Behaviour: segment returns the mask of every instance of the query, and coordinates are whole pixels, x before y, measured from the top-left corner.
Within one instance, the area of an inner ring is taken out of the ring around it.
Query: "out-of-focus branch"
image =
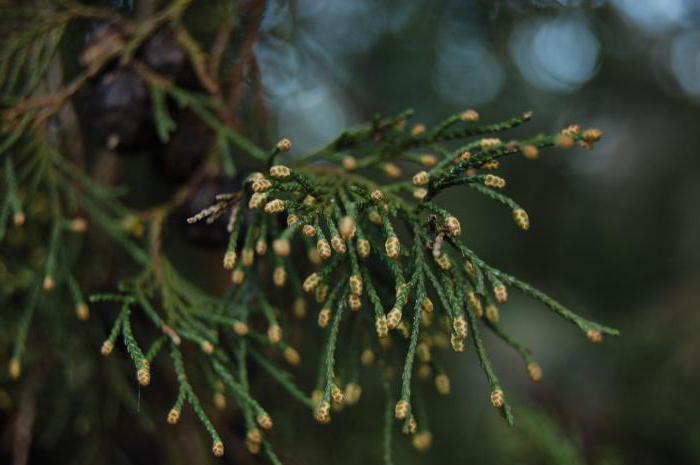
[[[245,11],[241,16],[245,18],[247,23],[245,30],[245,35],[240,49],[240,53],[236,64],[233,68],[230,75],[230,84],[228,100],[228,107],[231,113],[235,113],[235,109],[239,107],[243,94],[243,89],[246,75],[255,59],[253,52],[253,46],[257,38],[257,35],[265,6],[265,0],[253,0]],[[240,128],[241,124],[234,116],[234,127]]]

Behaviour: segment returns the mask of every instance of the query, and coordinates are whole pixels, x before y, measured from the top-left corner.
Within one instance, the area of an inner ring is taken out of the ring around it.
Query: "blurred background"
[[[555,132],[573,123],[601,129],[605,135],[593,150],[545,150],[537,162],[514,156],[502,163],[501,175],[509,181],[505,191],[528,211],[532,226],[526,234],[514,227],[510,212],[467,190],[457,189],[439,199],[461,219],[464,241],[486,261],[542,289],[583,316],[620,329],[622,335],[594,346],[575,328],[536,303],[514,294],[500,312],[504,328],[532,349],[545,374],[540,384],[531,383],[518,355],[489,334],[486,342],[494,367],[514,408],[515,428],[508,427],[488,402],[488,387],[471,346],[465,354],[447,356],[453,392],[447,397],[428,395],[433,447],[423,455],[395,431],[395,464],[558,464],[631,465],[700,463],[700,337],[700,0],[267,0],[253,50],[266,111],[247,124],[246,134],[266,144],[285,136],[294,141],[293,156],[323,146],[346,128],[370,120],[375,113],[394,114],[413,107],[416,121],[431,125],[450,114],[469,108],[478,110],[483,122],[497,122],[532,109],[534,120],[503,138]],[[165,429],[154,390],[138,394],[138,402],[114,400],[105,385],[122,386],[134,397],[135,390],[124,378],[112,377],[96,350],[91,364],[76,368],[78,382],[96,385],[87,392],[75,387],[72,400],[56,399],[56,411],[75,409],[75,422],[52,421],[46,437],[36,439],[31,463],[189,464],[216,463],[200,425],[185,421],[176,429]],[[272,441],[284,464],[294,465],[381,463],[383,400],[379,381],[363,380],[364,398],[326,427],[318,427],[307,410],[270,389],[260,398],[276,422]],[[205,258],[195,258],[194,247],[174,239],[173,262],[213,272],[195,277],[202,282],[224,281],[218,273],[222,248],[210,250]],[[127,199],[135,206],[150,191],[149,201],[166,196],[133,157],[122,181],[132,189]],[[84,3],[110,5],[131,16],[157,1],[97,0]],[[85,455],[63,460],[84,443],[64,440],[95,433],[101,440],[92,440]],[[206,2],[196,2],[196,29],[207,32],[207,13]],[[301,371],[301,385],[313,385],[315,365]],[[96,427],[87,412],[110,418]],[[228,454],[225,463],[236,463],[242,449]],[[173,398],[161,393],[160,403],[166,410]],[[127,371],[128,359],[109,361]],[[217,426],[230,420],[223,414],[216,417]],[[236,56],[231,56],[226,66],[236,66]]]
[[[517,158],[502,164],[510,194],[529,211],[533,227],[525,234],[512,227],[509,215],[468,191],[456,191],[441,201],[461,215],[465,239],[483,258],[552,294],[580,313],[619,328],[623,335],[594,347],[574,329],[528,299],[515,300],[503,310],[503,324],[533,349],[545,372],[540,385],[530,383],[516,354],[494,339],[487,341],[497,370],[515,404],[516,429],[508,428],[485,401],[486,384],[473,354],[452,360],[453,391],[448,401],[440,397],[430,404],[434,445],[425,457],[413,453],[407,441],[397,440],[397,463],[558,463],[631,464],[700,464],[700,397],[697,393],[700,311],[700,2],[693,0],[374,1],[304,0],[292,2],[272,1],[267,8],[255,48],[268,104],[279,135],[292,138],[299,152],[322,145],[347,126],[367,120],[375,112],[390,113],[414,107],[417,121],[432,124],[447,114],[466,108],[477,108],[484,121],[495,121],[533,109],[534,120],[517,134],[555,131],[571,123],[600,128],[606,135],[594,150],[548,151],[537,163]],[[293,463],[355,463],[377,461],[381,423],[360,412],[382,408],[370,403],[320,435],[294,439]],[[378,439],[367,444],[367,429]]]

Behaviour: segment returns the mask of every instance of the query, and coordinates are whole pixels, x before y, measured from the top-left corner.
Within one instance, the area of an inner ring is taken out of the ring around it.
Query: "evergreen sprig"
[[[411,110],[392,116],[376,115],[370,123],[345,131],[319,151],[291,157],[291,141],[283,138],[272,147],[261,147],[237,131],[234,109],[227,107],[222,91],[228,84],[218,71],[217,54],[206,52],[182,20],[192,0],[174,0],[143,24],[107,9],[87,7],[72,1],[50,2],[51,7],[35,16],[21,13],[22,24],[0,51],[0,151],[3,181],[0,202],[0,242],[12,233],[28,231],[42,242],[31,264],[9,263],[14,272],[0,283],[1,294],[24,302],[15,319],[9,375],[19,379],[25,349],[41,342],[31,340],[31,325],[42,321],[44,294],[55,293],[57,304],[68,300],[81,321],[90,316],[82,296],[88,293],[77,259],[84,257],[83,236],[94,224],[141,270],[120,283],[115,293],[95,294],[89,299],[119,308],[100,350],[110,356],[120,335],[142,387],[151,385],[152,363],[166,362],[156,355],[167,345],[177,380],[177,394],[166,421],[175,425],[187,403],[210,435],[215,456],[224,454],[224,443],[187,373],[201,374],[218,400],[229,394],[245,419],[247,449],[254,454],[262,453],[273,463],[280,463],[263,431],[271,430],[273,421],[248,380],[248,364],[256,364],[293,399],[308,407],[319,423],[327,423],[344,406],[356,403],[360,394],[357,353],[366,367],[375,363],[385,389],[384,461],[392,464],[392,417],[397,418],[417,449],[424,450],[431,442],[427,412],[421,406],[417,380],[433,378],[439,392],[449,392],[449,377],[440,369],[439,352],[450,348],[463,353],[470,338],[490,388],[489,401],[510,423],[513,416],[480,334],[485,327],[520,354],[533,381],[543,376],[530,351],[499,327],[500,306],[508,301],[508,287],[522,291],[583,331],[593,343],[618,331],[579,316],[544,293],[485,262],[463,243],[460,221],[437,201],[443,191],[466,187],[509,208],[518,228],[528,230],[530,219],[522,207],[502,192],[506,181],[493,173],[505,157],[519,153],[534,160],[542,147],[592,147],[601,136],[600,131],[569,126],[558,133],[505,142],[492,136],[528,122],[531,112],[494,124],[479,124],[479,114],[472,109],[449,116],[430,128],[420,123],[407,128]],[[159,141],[166,143],[178,126],[170,113],[173,106],[189,110],[214,133],[215,144],[203,166],[168,201],[137,211],[121,203],[120,190],[106,187],[89,175],[82,160],[51,132],[49,122],[63,125],[59,111],[72,105],[71,98],[110,65],[131,66],[148,87]],[[187,220],[192,223],[228,218],[229,241],[223,252],[223,267],[231,276],[231,290],[215,296],[191,283],[196,270],[176,270],[162,241],[167,218],[192,196],[202,173],[232,175],[240,158],[262,170],[248,175],[239,191],[218,193],[209,206]],[[104,20],[121,31],[113,46],[83,56],[79,75],[51,87],[46,72],[57,63],[58,45],[67,26],[80,19]],[[134,58],[145,41],[166,25],[171,28],[198,80],[197,88],[185,88]],[[301,355],[289,341],[321,339],[292,319],[303,318],[314,299],[320,307],[317,319],[326,341],[314,343],[317,357]],[[272,360],[280,357],[291,365],[317,363],[318,380],[313,390],[298,386],[292,374]]]

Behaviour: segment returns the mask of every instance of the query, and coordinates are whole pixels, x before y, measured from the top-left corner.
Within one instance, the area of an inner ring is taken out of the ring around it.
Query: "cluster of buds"
[[[330,411],[331,406],[329,402],[325,400],[321,400],[316,406],[314,414],[315,418],[319,423],[324,424],[330,423],[331,420]]]
[[[210,355],[214,353],[214,345],[210,342],[206,340],[202,340],[200,344],[200,348],[205,354]]]
[[[15,358],[13,358],[10,362],[8,368],[8,370],[10,378],[14,380],[19,379],[20,376],[22,371],[20,361]]]
[[[449,377],[445,373],[440,373],[435,377],[434,381],[436,389],[440,395],[449,395],[451,389]]]
[[[337,406],[341,406],[344,404],[345,400],[345,396],[343,392],[337,385],[333,384],[330,391],[331,399],[334,405]]]
[[[75,311],[76,317],[81,321],[85,321],[89,319],[90,314],[89,307],[83,302],[76,304]]]
[[[319,303],[323,303],[326,301],[328,294],[329,290],[329,286],[325,283],[321,283],[320,285],[316,287],[315,292],[315,297],[317,302]]]
[[[46,275],[43,280],[42,283],[42,288],[45,292],[49,292],[53,290],[55,287],[55,281],[52,275]]]
[[[400,308],[395,307],[391,309],[387,316],[387,325],[389,329],[396,329],[399,325],[401,321],[402,317],[402,312]]]
[[[539,158],[539,152],[538,148],[534,145],[530,144],[525,144],[520,146],[520,150],[524,157],[529,160],[535,160]]]
[[[222,457],[224,454],[224,446],[223,444],[220,440],[213,442],[212,451],[215,457]]]
[[[513,209],[513,218],[517,226],[522,230],[528,230],[530,226],[529,219],[528,215],[526,211],[520,208]]]
[[[581,130],[580,126],[576,124],[572,124],[561,130],[560,133],[561,135],[569,137],[573,139],[580,135],[581,134]]]
[[[378,203],[384,200],[384,193],[380,190],[375,190],[371,192],[370,197],[371,198],[373,202]]]
[[[397,420],[404,420],[408,417],[410,410],[410,403],[406,400],[402,399],[397,402],[395,406],[394,415]]]
[[[543,376],[541,367],[535,362],[531,362],[527,364],[527,370],[528,374],[532,381],[536,382],[540,382]]]
[[[375,355],[374,353],[371,349],[367,348],[363,350],[361,354],[360,359],[362,365],[368,367],[373,365],[375,360]]]
[[[502,143],[501,139],[495,138],[484,138],[479,141],[479,147],[483,150],[487,150],[492,149],[501,145]]]
[[[328,308],[323,307],[325,308],[322,308],[318,315],[318,323],[319,327],[324,328],[325,328],[329,325],[331,316],[331,310]]]
[[[369,256],[371,248],[370,246],[370,242],[366,239],[359,239],[357,242],[357,249],[358,255],[362,258],[366,258]]]
[[[16,227],[20,227],[23,226],[26,220],[26,216],[24,212],[20,211],[18,211],[13,214],[13,223]]]
[[[302,232],[306,237],[311,238],[315,237],[316,235],[316,229],[313,225],[309,224],[305,224],[302,228]]]
[[[421,123],[416,123],[411,129],[411,136],[416,137],[421,137],[426,134],[426,129],[427,129],[425,125]]]
[[[355,274],[350,276],[349,281],[349,285],[351,290],[353,294],[362,295],[363,291],[363,283],[362,278],[359,274]]]
[[[265,213],[272,214],[277,214],[283,212],[285,209],[285,204],[283,200],[278,199],[274,199],[266,203],[264,209]]]
[[[181,415],[180,411],[176,409],[171,409],[168,414],[166,419],[168,424],[172,424],[173,425],[178,423]]]
[[[297,297],[294,301],[292,306],[293,310],[293,314],[298,318],[303,318],[306,314],[307,307],[306,302],[303,297]]]
[[[466,348],[465,345],[465,339],[453,332],[450,336],[450,343],[452,347],[452,349],[456,352],[464,352]]]
[[[412,180],[413,184],[420,187],[428,185],[430,181],[430,177],[427,171],[420,171],[413,176]]]
[[[422,154],[419,158],[419,162],[424,166],[428,168],[435,167],[433,166],[437,165],[438,160],[436,156],[432,154]]]
[[[500,389],[496,389],[491,392],[490,397],[490,401],[494,408],[502,408],[505,402],[504,392]]]
[[[379,316],[381,317],[376,318],[375,323],[376,330],[377,334],[380,339],[386,338],[388,336],[389,328],[389,324],[387,318],[383,315]]]
[[[256,243],[255,250],[258,255],[263,256],[266,254],[268,245],[264,238],[259,238]],[[290,220],[291,220],[295,218],[295,216],[291,214],[288,218],[288,226],[290,222]]]
[[[272,186],[272,182],[264,177],[260,177],[253,180],[251,184],[251,187],[254,193],[263,193],[268,191]]]
[[[262,435],[260,431],[256,428],[252,428],[247,431],[246,438],[246,448],[251,454],[255,454],[259,453],[262,440]]]
[[[150,363],[145,359],[140,360],[140,367],[137,371],[137,377],[138,383],[142,386],[149,386],[151,378],[150,371]]]
[[[112,341],[109,340],[105,340],[102,345],[101,348],[101,354],[104,356],[109,356],[112,352],[114,347]]]
[[[236,268],[233,272],[231,278],[232,283],[236,285],[241,285],[244,281],[245,277],[245,273],[242,269],[238,268]]]
[[[234,267],[236,262],[237,256],[236,252],[234,250],[230,250],[225,253],[223,260],[223,265],[224,269],[228,270],[232,270]]]
[[[417,423],[413,415],[410,415],[408,419],[407,428],[407,433],[411,435],[415,434],[417,430]]]
[[[273,281],[274,285],[278,287],[282,287],[285,285],[286,281],[287,274],[284,266],[276,266],[273,272]]]
[[[361,299],[360,295],[354,293],[350,293],[348,296],[348,303],[352,311],[358,311],[361,309],[362,305]]]
[[[385,250],[388,257],[392,259],[398,259],[400,252],[400,243],[398,237],[393,235],[386,240],[385,245]]]
[[[460,117],[463,122],[474,123],[474,122],[478,122],[480,118],[479,113],[472,109],[468,109],[461,113]]]
[[[493,324],[495,324],[499,322],[500,318],[500,313],[498,307],[497,307],[493,304],[488,304],[486,307],[485,312],[485,316],[488,321]]]
[[[421,187],[417,188],[413,191],[413,196],[416,200],[421,201],[425,199],[428,193],[428,189]]]
[[[293,226],[299,222],[300,221],[298,216],[294,214],[290,214],[287,218],[287,226],[289,227]]]
[[[447,253],[437,253],[439,254],[433,256],[437,265],[444,271],[449,271],[452,267],[452,263]]]
[[[292,174],[292,170],[290,170],[288,166],[280,165],[276,165],[271,167],[270,168],[270,177],[277,179],[285,179],[289,178]]]
[[[454,334],[462,339],[466,339],[468,333],[467,324],[464,315],[459,315],[454,317],[452,321],[452,326]]]
[[[480,297],[476,293],[472,292],[467,292],[467,300],[468,304],[476,316],[480,318],[483,314],[483,310],[482,303]]]
[[[422,342],[417,345],[416,350],[416,355],[420,361],[427,364],[431,359],[431,355],[430,346],[426,342]]]
[[[276,145],[276,149],[281,152],[288,152],[290,149],[291,151],[292,143],[289,139],[285,138],[284,138],[280,140],[279,140]]]
[[[506,181],[502,178],[498,176],[490,174],[487,174],[484,179],[484,184],[488,187],[497,188],[501,189],[505,187]]]
[[[319,239],[317,242],[316,247],[319,254],[322,259],[329,259],[332,253],[331,246],[326,239]]]
[[[351,216],[346,216],[340,219],[338,226],[339,233],[343,240],[350,240],[354,238],[357,230],[355,221]]]
[[[414,448],[420,452],[423,452],[429,449],[432,443],[432,434],[428,431],[421,431],[412,436],[412,444]]]
[[[341,236],[335,235],[331,237],[331,247],[338,253],[342,255],[346,253],[347,251],[347,247],[345,241],[340,237]]]
[[[394,163],[390,162],[382,163],[381,167],[386,177],[392,179],[396,179],[402,177],[402,171],[400,167]]]
[[[362,391],[361,386],[353,382],[349,382],[345,387],[344,394],[345,404],[349,405],[353,405],[357,403],[361,397]]]
[[[273,250],[275,254],[281,257],[286,257],[290,255],[291,250],[291,246],[289,240],[281,238],[282,239],[277,239],[273,241],[272,246],[273,244]]]
[[[253,265],[254,261],[254,250],[251,248],[244,248],[241,252],[241,261],[244,267],[250,267]]]
[[[240,336],[246,336],[249,332],[249,325],[241,321],[237,321],[232,324],[232,328],[235,333]]]
[[[587,336],[590,341],[594,343],[601,343],[603,339],[602,333],[598,330],[594,329],[591,329],[587,331]]]
[[[290,365],[295,366],[299,365],[301,358],[297,350],[290,346],[288,346],[283,350],[283,355],[285,359]]]
[[[508,298],[508,294],[506,286],[502,283],[498,282],[493,286],[493,292],[497,302],[502,303],[507,302]]]
[[[261,412],[257,417],[256,420],[257,424],[264,430],[271,430],[273,426],[273,422],[270,416],[265,412]]]
[[[262,193],[257,192],[252,194],[249,200],[248,207],[252,210],[260,208],[266,201],[268,197],[268,192]]]
[[[573,146],[578,139],[580,144],[583,148],[592,149],[594,144],[600,140],[602,136],[602,132],[597,129],[589,129],[582,132],[581,128],[577,125],[571,125],[561,131],[556,142],[560,147],[567,148],[573,147]]]
[[[448,216],[445,220],[445,226],[447,233],[450,237],[456,237],[461,235],[461,225],[457,218],[453,216]]]
[[[314,272],[307,277],[303,283],[302,287],[305,292],[311,292],[317,287],[320,282],[320,276],[316,273]]]
[[[348,171],[355,171],[357,168],[357,160],[354,156],[350,155],[346,155],[342,158],[341,163],[344,169]]]
[[[561,132],[555,139],[555,145],[561,148],[569,149],[575,146],[575,138],[570,135],[572,131]]]
[[[380,226],[384,223],[382,217],[376,209],[373,209],[369,211],[368,215],[368,219],[374,224],[378,226]]]
[[[273,344],[278,344],[282,339],[282,330],[279,324],[273,323],[268,327],[267,334],[269,342]]]

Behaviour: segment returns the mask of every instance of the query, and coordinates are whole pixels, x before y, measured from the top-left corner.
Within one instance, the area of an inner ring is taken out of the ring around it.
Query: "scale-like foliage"
[[[570,126],[556,134],[511,141],[493,137],[530,120],[530,112],[497,124],[481,124],[474,109],[451,115],[431,128],[418,124],[408,127],[410,111],[391,117],[376,116],[370,123],[344,132],[320,151],[290,158],[291,141],[282,138],[271,150],[263,149],[238,132],[220,91],[235,84],[220,79],[217,53],[206,54],[180,21],[192,1],[178,0],[143,23],[71,2],[52,3],[34,14],[18,12],[22,20],[3,45],[0,64],[0,87],[3,91],[0,137],[3,187],[0,217],[2,300],[13,305],[2,321],[13,328],[12,334],[3,333],[2,348],[10,350],[9,376],[20,379],[26,350],[54,350],[31,336],[33,325],[61,325],[63,334],[72,330],[69,322],[54,311],[68,299],[80,321],[90,318],[79,262],[86,260],[83,235],[93,224],[142,271],[122,281],[113,293],[92,295],[92,302],[108,302],[118,310],[100,351],[108,357],[122,341],[141,387],[159,385],[151,376],[153,363],[170,363],[178,383],[166,422],[176,424],[188,404],[211,436],[213,454],[222,456],[225,446],[192,379],[193,373],[206,379],[218,408],[231,398],[245,420],[247,449],[279,463],[264,433],[274,422],[251,388],[248,367],[254,365],[322,423],[330,422],[332,412],[357,402],[361,393],[360,365],[376,367],[370,372],[381,378],[386,391],[385,462],[391,462],[392,418],[399,420],[416,448],[423,451],[432,441],[426,412],[414,388],[415,378],[434,380],[438,393],[449,393],[449,379],[439,363],[441,350],[464,351],[471,344],[490,386],[489,402],[511,423],[511,409],[490,361],[480,333],[490,331],[521,354],[531,379],[538,382],[543,374],[527,348],[500,328],[501,309],[512,289],[520,290],[577,327],[594,343],[617,331],[585,319],[529,285],[483,261],[465,242],[459,219],[439,204],[439,194],[448,189],[469,189],[506,207],[518,228],[528,231],[530,219],[522,207],[502,192],[507,181],[494,173],[505,157],[518,154],[536,160],[542,147],[570,148],[577,144],[590,149],[602,134]],[[120,203],[117,192],[90,176],[81,160],[68,153],[55,128],[67,123],[58,112],[71,106],[76,93],[112,64],[131,68],[147,86],[159,143],[166,144],[177,127],[172,108],[191,111],[215,136],[204,166],[166,202],[137,212]],[[231,275],[231,289],[221,296],[207,294],[189,280],[198,270],[175,269],[161,240],[167,221],[192,194],[203,173],[234,174],[239,163],[260,168],[245,178],[239,190],[219,192],[209,206],[187,220],[191,223],[228,220],[228,246],[222,251],[224,272]],[[83,57],[83,71],[58,85],[46,76],[48,69],[60,66],[55,57],[66,26],[83,19],[105,20],[122,31]],[[133,57],[138,49],[165,24],[171,27],[200,84],[184,88]],[[300,388],[289,370],[280,367],[276,357],[290,365],[313,364],[319,368],[314,387]],[[317,320],[322,333],[293,323],[306,315],[313,299],[320,305]],[[291,343],[301,330],[306,341],[313,340],[317,357],[300,353]],[[202,350],[197,360],[182,353],[191,344]],[[33,257],[30,261],[18,258],[29,249]],[[220,26],[223,36],[230,25],[224,20]],[[170,358],[157,358],[164,350]]]

